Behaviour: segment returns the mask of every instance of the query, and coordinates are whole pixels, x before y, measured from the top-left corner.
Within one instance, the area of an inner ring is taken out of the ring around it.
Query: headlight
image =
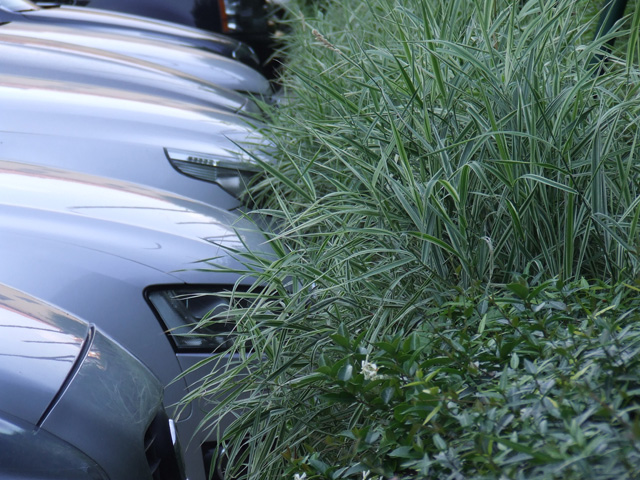
[[[267,13],[265,0],[219,0],[221,12],[222,33],[241,33],[256,34],[266,32],[267,28],[267,24],[266,17]]]
[[[207,154],[165,148],[165,154],[174,168],[185,175],[209,182],[217,184],[229,193],[237,197],[242,196],[249,181],[260,169],[256,163],[248,160],[231,156]]]
[[[236,324],[231,321],[225,321],[225,314],[229,312],[230,304],[229,299],[221,296],[216,296],[214,292],[177,287],[160,290],[147,291],[146,297],[165,327],[168,336],[177,353],[208,353],[228,349],[233,340],[233,331]],[[205,317],[210,318],[215,318],[215,321],[196,329],[197,324]]]

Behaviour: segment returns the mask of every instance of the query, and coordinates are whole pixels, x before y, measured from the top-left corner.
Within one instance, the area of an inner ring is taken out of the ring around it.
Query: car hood
[[[8,446],[44,447],[43,442],[48,441],[48,457],[59,457],[79,461],[94,472],[79,472],[77,463],[62,465],[60,461],[47,461],[31,456],[35,469],[23,463],[26,457],[21,451],[13,452],[18,458],[17,463],[3,451],[1,470],[11,478],[115,478],[126,480],[149,478],[152,461],[175,462],[174,449],[169,436],[169,423],[162,407],[162,387],[150,371],[134,357],[96,328],[47,303],[0,283],[0,442],[0,446],[6,446],[2,435],[17,435]],[[156,452],[162,452],[162,458],[150,456],[154,451],[148,441],[151,435]],[[70,445],[88,456],[70,455]],[[106,475],[96,472],[97,465],[88,458],[96,461]],[[46,471],[40,463],[48,464],[54,471]],[[175,473],[176,480],[184,477]],[[28,434],[22,427],[30,428]]]
[[[68,5],[53,5],[43,8],[30,1],[22,1],[13,8],[6,8],[9,12],[22,14],[34,18],[45,18],[63,23],[68,22],[74,22],[90,24],[102,24],[109,27],[120,27],[134,30],[158,32],[166,34],[191,38],[198,38],[218,41],[233,47],[241,42],[221,34],[216,34],[199,29],[183,25],[131,14],[86,7],[75,7]],[[4,3],[0,2],[1,9]]]
[[[60,389],[76,361],[89,330],[86,324],[66,313],[41,302],[21,292],[0,284],[0,375],[2,387],[0,391],[0,410],[33,424],[37,423]]]
[[[260,148],[269,148],[268,142],[245,118],[219,109],[163,97],[96,85],[9,75],[0,75],[0,103],[2,107],[0,118],[0,132],[103,140],[112,140],[121,144],[130,143],[174,148],[216,155],[233,155],[244,161],[252,162],[251,157],[237,145],[252,149],[252,154],[259,154]],[[0,143],[0,157],[3,147]]]
[[[20,12],[26,20],[44,22],[84,29],[102,31],[114,31],[132,36],[148,39],[154,39],[161,38],[166,41],[203,48],[211,48],[211,42],[215,43],[215,51],[224,52],[232,56],[237,52],[245,51],[247,46],[241,42],[230,37],[183,25],[135,15],[84,7],[62,6],[55,8],[40,8],[34,5],[34,10]]]
[[[242,63],[215,53],[152,39],[137,38],[112,32],[98,32],[75,29],[71,27],[45,25],[34,22],[22,21],[11,21],[0,26],[0,35],[16,35],[42,39],[101,50],[122,55],[137,60],[149,62],[173,69],[177,69],[208,82],[227,88],[259,95],[270,95],[271,87],[268,81],[261,73]]]
[[[212,106],[235,112],[257,113],[259,109],[249,97],[229,89],[223,88],[171,69],[162,67],[143,61],[132,62],[129,58],[89,48],[75,46],[41,39],[6,34],[0,36],[0,50],[2,57],[0,64],[0,74],[15,75],[38,78],[50,81],[66,81],[159,96],[207,107]]]
[[[108,254],[140,264],[172,276],[178,282],[210,282],[210,270],[248,271],[241,258],[247,249],[266,258],[273,254],[261,232],[250,222],[236,214],[165,192],[123,182],[56,169],[4,161],[0,161],[0,222],[3,231],[44,238]]]

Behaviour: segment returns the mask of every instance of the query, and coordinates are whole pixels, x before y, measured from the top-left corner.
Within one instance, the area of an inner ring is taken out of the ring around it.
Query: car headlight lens
[[[159,290],[148,291],[146,297],[165,327],[168,336],[177,353],[207,353],[226,350],[232,343],[235,324],[230,318],[226,322],[225,317],[229,317],[230,304],[229,298],[215,295],[212,291],[207,291],[176,287]],[[211,322],[198,326],[199,322],[206,318],[212,318]]]
[[[222,15],[222,33],[248,33],[255,34],[267,31],[267,24],[266,17],[267,13],[265,0],[219,0]]]
[[[239,197],[245,192],[248,183],[251,179],[260,169],[256,163],[248,160],[231,156],[208,154],[192,152],[182,150],[165,148],[165,154],[174,168],[185,175],[216,184],[232,195]]]

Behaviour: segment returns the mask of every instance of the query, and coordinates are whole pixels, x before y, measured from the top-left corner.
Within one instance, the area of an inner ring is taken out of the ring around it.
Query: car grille
[[[150,469],[151,476],[153,480],[183,480],[184,476],[175,450],[169,425],[169,421],[166,414],[162,409],[155,417],[144,434],[144,446],[146,458]]]

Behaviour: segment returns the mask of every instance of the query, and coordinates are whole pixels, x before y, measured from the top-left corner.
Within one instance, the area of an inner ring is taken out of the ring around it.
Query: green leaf
[[[530,292],[528,287],[519,283],[509,283],[511,284],[507,284],[507,288],[510,290],[523,300],[527,300]]]
[[[388,455],[392,457],[403,458],[414,458],[415,456],[415,452],[414,452],[412,447],[410,446],[402,446],[395,449],[388,454]]]
[[[529,179],[562,191],[573,194],[578,194],[579,192],[572,188],[560,183],[539,175],[533,174],[526,174],[519,177],[522,179]]]
[[[396,351],[396,347],[394,344],[387,342],[376,342],[374,345],[378,348],[379,348],[389,354],[394,355]]]
[[[431,235],[425,233],[414,231],[408,231],[407,234],[428,242],[438,246],[448,252],[457,257],[458,253],[455,249],[448,244],[442,240]]]
[[[518,369],[519,363],[519,358],[516,352],[513,352],[511,356],[510,363],[511,368],[515,370]]]
[[[351,346],[349,340],[343,336],[336,333],[331,335],[330,334],[330,338],[338,345],[344,348],[344,349],[351,350]]]
[[[328,465],[320,460],[314,456],[309,459],[309,464],[317,471],[323,475],[325,475],[328,469],[329,469],[329,465]]]
[[[505,392],[506,392],[509,382],[509,378],[508,367],[505,363],[499,382],[499,387],[500,391]]]
[[[484,332],[486,326],[487,316],[488,315],[484,314],[479,324],[478,330],[478,334],[482,335]]]
[[[344,323],[341,323],[338,328],[337,333],[341,336],[345,338],[350,342],[350,334],[348,329]]]
[[[318,373],[330,376],[333,376],[333,372],[332,367],[328,365],[324,365],[317,368],[316,370]]]
[[[425,453],[420,461],[414,464],[414,468],[418,469],[418,470],[422,476],[427,477],[429,473],[430,467],[433,462],[429,459],[429,456]]]
[[[395,393],[395,388],[393,387],[387,387],[382,391],[381,396],[382,400],[385,405],[388,404],[393,397]]]
[[[338,372],[337,379],[346,382],[351,379],[353,371],[353,367],[350,363],[346,363]]]
[[[433,435],[433,441],[435,445],[438,449],[442,451],[447,449],[447,445],[445,441],[440,435],[436,433],[436,434]]]
[[[327,367],[321,367],[317,369],[317,371],[311,374],[299,377],[293,379],[288,382],[289,385],[293,385],[297,387],[300,387],[320,382],[321,381],[326,380],[327,370],[330,374],[331,369]],[[319,370],[323,368],[325,369],[325,372]]]
[[[361,463],[358,463],[352,466],[344,472],[344,477],[340,477],[343,478],[348,477],[351,475],[361,473],[366,471],[370,469],[365,465]]]
[[[425,419],[423,423],[423,425],[426,425],[440,410],[442,406],[442,404],[438,404],[428,415]]]
[[[506,439],[495,437],[489,437],[494,441],[514,450],[518,452],[526,454],[543,463],[552,463],[557,461],[562,458],[556,458],[547,454],[543,453],[540,449],[517,443]]]
[[[341,392],[339,393],[329,393],[321,395],[319,398],[326,402],[330,404],[337,403],[342,403],[351,404],[355,402],[356,398],[351,394],[347,392]]]

